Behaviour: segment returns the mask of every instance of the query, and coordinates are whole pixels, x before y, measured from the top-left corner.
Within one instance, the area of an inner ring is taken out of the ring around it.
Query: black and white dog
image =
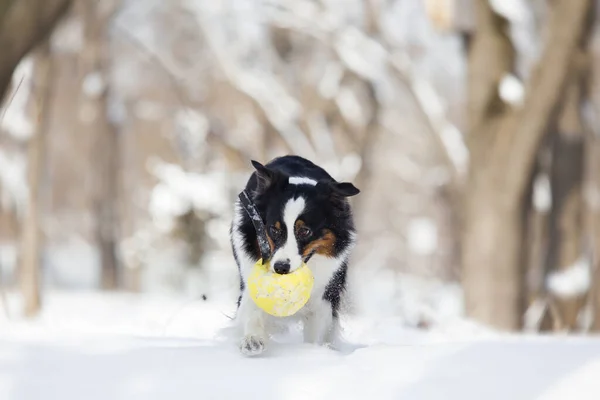
[[[264,165],[252,160],[255,169],[246,186],[247,193],[251,196],[267,230],[272,252],[271,267],[276,273],[285,274],[298,269],[305,261],[315,277],[313,291],[307,305],[291,318],[299,318],[304,322],[304,342],[320,344],[330,343],[337,333],[340,302],[346,288],[347,262],[355,242],[356,234],[352,213],[347,197],[356,195],[360,192],[353,184],[334,180],[326,171],[310,161],[297,156],[282,156]],[[251,299],[246,289],[246,280],[251,270],[260,257],[260,252],[255,229],[248,215],[237,200],[235,205],[234,218],[231,229],[231,242],[240,277],[240,293],[236,321],[241,335],[240,350],[244,355],[257,355],[264,351],[271,332],[270,326],[273,318],[258,308]]]

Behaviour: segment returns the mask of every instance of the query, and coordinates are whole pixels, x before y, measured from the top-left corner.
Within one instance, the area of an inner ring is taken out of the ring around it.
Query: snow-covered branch
[[[0,149],[0,199],[2,208],[15,211],[16,215],[22,215],[29,198],[29,189],[27,183],[27,167],[25,157],[21,154],[16,153],[8,154]]]
[[[242,38],[244,34],[243,30],[244,24],[240,25],[239,39],[236,49],[230,44],[223,26],[219,24],[218,14],[224,12],[218,8],[204,2],[189,1],[188,5],[198,19],[198,25],[202,31],[223,73],[232,85],[251,99],[263,110],[265,117],[273,127],[277,130],[288,146],[295,153],[314,158],[316,153],[313,147],[298,125],[298,120],[303,111],[301,105],[288,91],[280,80],[275,75],[271,66],[267,64],[261,64],[261,61],[270,57],[258,57],[250,52],[265,53],[265,49],[255,48]],[[243,48],[240,44],[246,42],[247,47]]]
[[[468,150],[462,134],[458,128],[448,120],[442,98],[436,91],[432,84],[418,74],[409,57],[380,40],[376,40],[358,28],[344,23],[327,11],[321,12],[313,3],[298,1],[272,1],[267,1],[273,8],[269,8],[271,20],[277,26],[294,30],[318,39],[324,44],[332,47],[344,67],[385,90],[390,78],[389,73],[390,67],[403,82],[414,101],[448,165],[454,173],[454,178],[459,180],[466,173],[469,157]]]
[[[176,75],[163,58],[154,52],[142,41],[129,32],[128,29],[118,24],[113,25],[122,33],[122,37],[131,43],[142,54],[154,62],[165,74],[171,84],[171,88],[176,96],[182,107],[181,113],[176,114],[180,117],[183,113],[183,118],[187,123],[182,124],[183,129],[190,129],[190,122],[198,121],[198,115],[194,112],[194,108],[190,103],[189,99],[184,93],[181,86],[181,79]],[[191,132],[189,136],[205,135],[212,139],[231,153],[238,155],[239,158],[248,159],[249,157],[243,149],[227,140],[226,138],[218,134],[212,129],[196,122],[195,126],[203,130],[196,132]]]

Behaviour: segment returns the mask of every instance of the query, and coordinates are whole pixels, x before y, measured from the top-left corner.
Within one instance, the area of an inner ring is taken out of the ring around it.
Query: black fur
[[[341,305],[341,299],[346,289],[347,268],[347,264],[348,263],[344,262],[341,268],[336,272],[327,286],[324,293],[323,298],[331,303],[333,315],[334,318],[338,318],[340,303]]]
[[[253,161],[255,170],[249,179],[245,189],[251,196],[268,231],[276,221],[282,221],[283,208],[288,200],[300,196],[304,198],[306,203],[302,218],[307,227],[313,232],[304,242],[298,239],[300,247],[318,238],[329,229],[336,238],[331,256],[339,257],[351,244],[355,228],[352,213],[347,197],[357,195],[360,191],[350,183],[336,181],[325,170],[308,160],[301,157],[288,155],[274,159],[265,165]],[[334,275],[326,288],[323,298],[331,303],[334,316],[337,317],[341,297],[346,287],[347,260],[343,260],[339,270]],[[255,262],[261,257],[257,243],[255,229],[247,214],[243,212],[242,223],[236,228],[242,234],[245,252],[252,257]],[[315,186],[290,184],[288,180],[290,176],[308,178],[318,182]],[[280,243],[285,242],[285,235],[276,239],[270,235],[277,249]],[[239,269],[240,263],[234,247],[234,255]],[[244,291],[244,283],[240,276],[240,291]]]

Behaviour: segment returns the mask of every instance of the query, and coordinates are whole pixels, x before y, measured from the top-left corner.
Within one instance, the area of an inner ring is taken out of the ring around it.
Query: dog
[[[338,332],[340,304],[346,290],[348,259],[356,241],[356,231],[351,207],[347,198],[359,194],[359,190],[350,182],[337,182],[322,168],[303,157],[289,155],[276,158],[265,165],[252,160],[254,170],[245,189],[253,201],[265,225],[272,252],[270,263],[271,270],[279,274],[291,273],[306,263],[315,278],[312,294],[307,304],[291,318],[300,319],[303,323],[304,342],[321,345],[331,344]],[[252,356],[263,353],[272,332],[271,324],[273,317],[258,308],[249,295],[246,283],[251,270],[261,256],[255,228],[239,201],[235,203],[233,220],[230,231],[231,243],[240,278],[240,295],[238,299],[235,321],[241,335],[239,347],[243,355]]]

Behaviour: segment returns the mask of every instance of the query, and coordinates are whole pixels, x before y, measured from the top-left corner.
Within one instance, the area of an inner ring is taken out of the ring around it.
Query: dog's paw
[[[240,344],[240,350],[243,355],[248,356],[255,356],[261,354],[265,349],[265,341],[261,338],[257,336],[249,335],[243,338]]]

